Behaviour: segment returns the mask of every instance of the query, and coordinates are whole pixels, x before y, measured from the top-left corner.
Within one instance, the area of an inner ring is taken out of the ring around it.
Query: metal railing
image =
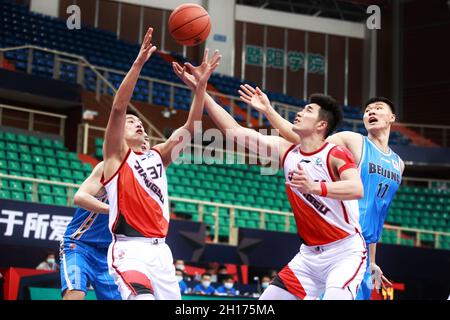
[[[77,55],[51,49],[43,48],[31,45],[25,45],[11,48],[0,48],[0,65],[2,65],[5,52],[21,50],[28,50],[27,73],[31,74],[33,70],[34,51],[40,51],[52,54],[54,55],[53,74],[53,79],[60,79],[61,73],[61,67],[62,63],[72,64],[76,66],[77,73],[76,71],[77,84],[85,86],[85,78],[84,76],[87,68],[92,71],[96,78],[96,97],[99,102],[100,100],[100,88],[104,88],[106,92],[108,87],[114,94],[118,91],[103,74],[97,70],[98,68],[89,63],[84,57]],[[127,105],[140,116],[140,118],[145,125],[149,133],[154,134],[164,139],[164,135],[139,111],[131,102]]]
[[[87,86],[85,76],[87,68],[92,71],[96,77],[95,82],[95,88],[96,98],[99,102],[103,94],[108,94],[108,89],[110,89],[114,95],[117,90],[108,79],[109,76],[114,75],[126,76],[126,72],[121,70],[96,66],[89,63],[84,57],[51,49],[43,48],[31,45],[26,45],[22,46],[9,48],[0,48],[0,66],[4,58],[4,53],[9,51],[28,50],[27,73],[32,73],[34,56],[32,51],[42,51],[54,55],[53,74],[53,78],[59,79],[61,75],[61,70],[62,64],[67,64],[76,66],[77,74],[76,72],[77,83],[86,88]],[[450,131],[450,126],[430,125],[403,123],[396,123],[395,126],[403,126],[411,129],[430,139],[444,147],[448,146]],[[189,90],[185,85],[166,81],[160,79],[144,76],[142,76],[138,79],[147,83],[148,88],[147,103],[154,103],[152,94],[155,83],[169,86],[169,104],[168,108],[173,109],[176,101],[175,96],[176,88],[181,88]],[[236,104],[240,100],[238,96],[223,94],[218,92],[208,91],[220,104],[229,106],[229,111],[232,116],[235,116],[237,108],[241,108]],[[297,113],[301,110],[300,106],[291,105],[275,101],[272,101],[275,109],[283,118],[289,119],[289,112]],[[244,110],[246,114],[245,122],[248,127],[253,127],[255,122],[257,126],[264,126],[264,118],[262,114],[258,112],[258,119],[253,119],[251,115],[251,107],[247,104]],[[130,107],[135,110],[144,121],[151,136],[154,132],[159,138],[164,138],[163,134],[130,103]],[[348,122],[351,122],[354,131],[363,123],[360,119],[344,119]]]
[[[59,119],[58,126],[58,134],[60,137],[64,137],[65,131],[65,122],[68,116],[53,113],[40,111],[36,110],[0,104],[0,126],[5,125],[6,121],[4,120],[11,120],[18,121],[27,122],[27,128],[30,132],[35,130],[37,124],[44,124],[47,126],[57,126],[52,122],[45,122],[36,120],[36,115],[40,115],[53,118]],[[5,110],[12,110],[28,114],[28,116],[22,117],[14,117],[6,115]]]
[[[198,220],[200,222],[204,221],[205,211],[205,206],[215,207],[212,215],[214,219],[213,238],[214,243],[224,242],[233,245],[238,245],[237,209],[245,211],[258,213],[259,217],[259,229],[266,229],[267,225],[266,218],[266,214],[277,215],[284,217],[278,221],[284,221],[284,231],[289,233],[290,227],[290,217],[294,216],[291,212],[287,212],[267,209],[242,206],[212,202],[176,197],[169,197],[169,201],[174,202],[181,202],[189,204],[194,204],[197,206]],[[33,183],[31,193],[33,202],[39,202],[38,185],[41,184],[67,187],[66,198],[66,206],[73,206],[73,198],[75,191],[80,185],[76,184],[43,180],[18,176],[0,174],[0,181],[3,179],[10,180],[14,180]],[[440,248],[440,239],[444,236],[450,238],[450,233],[438,231],[394,226],[386,224],[384,229],[397,231],[397,244],[401,244],[402,235],[410,236],[410,232],[414,234],[416,247],[421,245],[421,234],[430,234],[435,237],[434,244],[434,248]],[[227,226],[228,232],[228,236],[226,240],[221,239],[219,232],[221,227],[219,209],[221,208],[226,209],[228,213],[229,222]],[[177,211],[175,205],[175,213]]]

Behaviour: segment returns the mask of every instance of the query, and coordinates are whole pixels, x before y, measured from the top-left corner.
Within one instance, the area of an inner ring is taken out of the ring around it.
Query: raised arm
[[[240,95],[240,99],[254,108],[258,111],[264,114],[271,124],[273,128],[277,129],[282,137],[294,144],[299,144],[301,139],[292,129],[293,128],[293,124],[278,114],[271,104],[266,94],[261,91],[259,87],[254,88],[247,84],[240,86],[241,90],[238,91]]]
[[[222,132],[236,139],[238,143],[246,147],[254,154],[258,154],[259,149],[265,148],[265,150],[277,150],[282,157],[284,153],[292,144],[280,137],[263,135],[255,130],[243,127],[227,112],[219,105],[214,100],[210,95],[206,93],[205,100],[205,106],[209,115],[213,121]],[[183,71],[180,66],[175,63],[173,66],[176,74],[191,90],[195,90],[197,86],[195,78]]]
[[[330,151],[329,164],[334,176],[337,177],[337,181],[329,182],[316,182],[311,180],[307,174],[302,168],[300,164],[298,164],[298,168],[292,172],[292,177],[291,181],[285,183],[293,187],[298,189],[302,192],[324,196],[334,199],[343,200],[350,200],[362,198],[364,193],[363,186],[352,155],[348,150],[342,147],[336,147]]]
[[[109,214],[109,206],[95,198],[99,193],[103,187],[100,181],[103,173],[103,162],[99,162],[93,170],[89,177],[84,181],[76,193],[74,197],[74,204],[80,207],[93,212]]]
[[[183,126],[179,128],[172,134],[168,140],[154,147],[156,149],[160,152],[165,166],[169,165],[174,160],[177,155],[173,154],[173,149],[177,146],[177,150],[181,150],[190,143],[194,134],[195,122],[201,120],[203,114],[206,90],[209,77],[217,67],[221,57],[217,50],[209,60],[208,58],[208,50],[206,48],[201,66],[195,67],[188,63],[182,68],[177,64],[178,68],[181,68],[180,72],[185,73],[187,68],[189,70],[198,85],[196,87],[194,91],[194,95],[187,121]]]
[[[153,28],[149,28],[142,44],[139,54],[121,84],[114,98],[113,104],[106,130],[103,151],[103,155],[106,163],[109,159],[114,159],[121,161],[128,149],[128,147],[124,140],[124,135],[126,116],[127,107],[131,99],[133,92],[141,71],[144,65],[156,50],[156,47],[151,44]],[[109,170],[107,162],[105,165],[105,173]]]

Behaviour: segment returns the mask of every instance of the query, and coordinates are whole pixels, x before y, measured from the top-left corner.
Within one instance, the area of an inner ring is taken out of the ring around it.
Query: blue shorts
[[[98,248],[78,242],[71,241],[61,243],[60,258],[61,292],[64,293],[67,289],[87,292],[89,285],[93,286],[96,296],[98,300],[122,300],[117,286],[108,271],[107,256],[108,248]]]
[[[361,283],[357,293],[356,300],[370,300],[374,286],[372,282],[372,275],[371,275],[369,266],[370,266],[369,254],[368,245],[367,248],[367,266],[366,271],[364,275],[364,277]]]

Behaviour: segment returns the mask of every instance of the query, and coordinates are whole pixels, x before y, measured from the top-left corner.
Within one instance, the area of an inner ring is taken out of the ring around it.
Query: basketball
[[[211,23],[209,14],[202,6],[191,3],[178,6],[170,15],[168,23],[170,33],[177,43],[187,46],[195,46],[204,42],[210,33],[211,27]]]

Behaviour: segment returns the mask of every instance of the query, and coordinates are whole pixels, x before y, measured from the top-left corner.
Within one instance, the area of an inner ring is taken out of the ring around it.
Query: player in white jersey
[[[188,63],[184,66],[189,69],[199,84],[194,96],[191,109],[186,124],[177,129],[167,141],[153,147],[150,152],[142,153],[141,146],[144,141],[143,125],[137,116],[125,114],[140,73],[144,65],[156,50],[151,42],[153,29],[149,28],[135,62],[123,81],[115,97],[106,131],[103,149],[104,163],[104,174],[103,183],[108,194],[110,213],[109,226],[113,236],[113,240],[109,248],[108,261],[110,272],[117,284],[123,299],[137,300],[150,299],[181,299],[170,249],[165,242],[169,224],[169,211],[167,187],[166,168],[178,154],[172,155],[174,147],[180,150],[189,143],[194,132],[194,121],[200,121],[203,113],[204,96],[208,80],[221,58],[217,51],[209,61],[207,49],[200,67],[194,67]]]
[[[261,149],[277,151],[283,164],[287,187],[287,192],[296,220],[298,232],[303,241],[300,251],[290,263],[280,272],[278,277],[264,292],[260,299],[316,299],[325,291],[324,299],[355,299],[357,288],[363,277],[365,270],[366,249],[364,240],[360,234],[359,216],[357,199],[363,196],[363,187],[352,156],[348,150],[325,142],[325,138],[334,130],[342,118],[342,113],[334,99],[324,95],[311,95],[309,104],[298,114],[293,129],[302,139],[302,145],[294,145],[283,138],[275,136],[265,136],[253,130],[241,126],[207,94],[206,99],[206,108],[211,118],[222,131],[237,138],[238,143],[244,142],[251,152],[256,153]],[[183,71],[180,66],[174,65],[175,72],[193,91],[198,87],[194,78]],[[245,102],[250,103],[252,98],[250,93],[242,93]]]

